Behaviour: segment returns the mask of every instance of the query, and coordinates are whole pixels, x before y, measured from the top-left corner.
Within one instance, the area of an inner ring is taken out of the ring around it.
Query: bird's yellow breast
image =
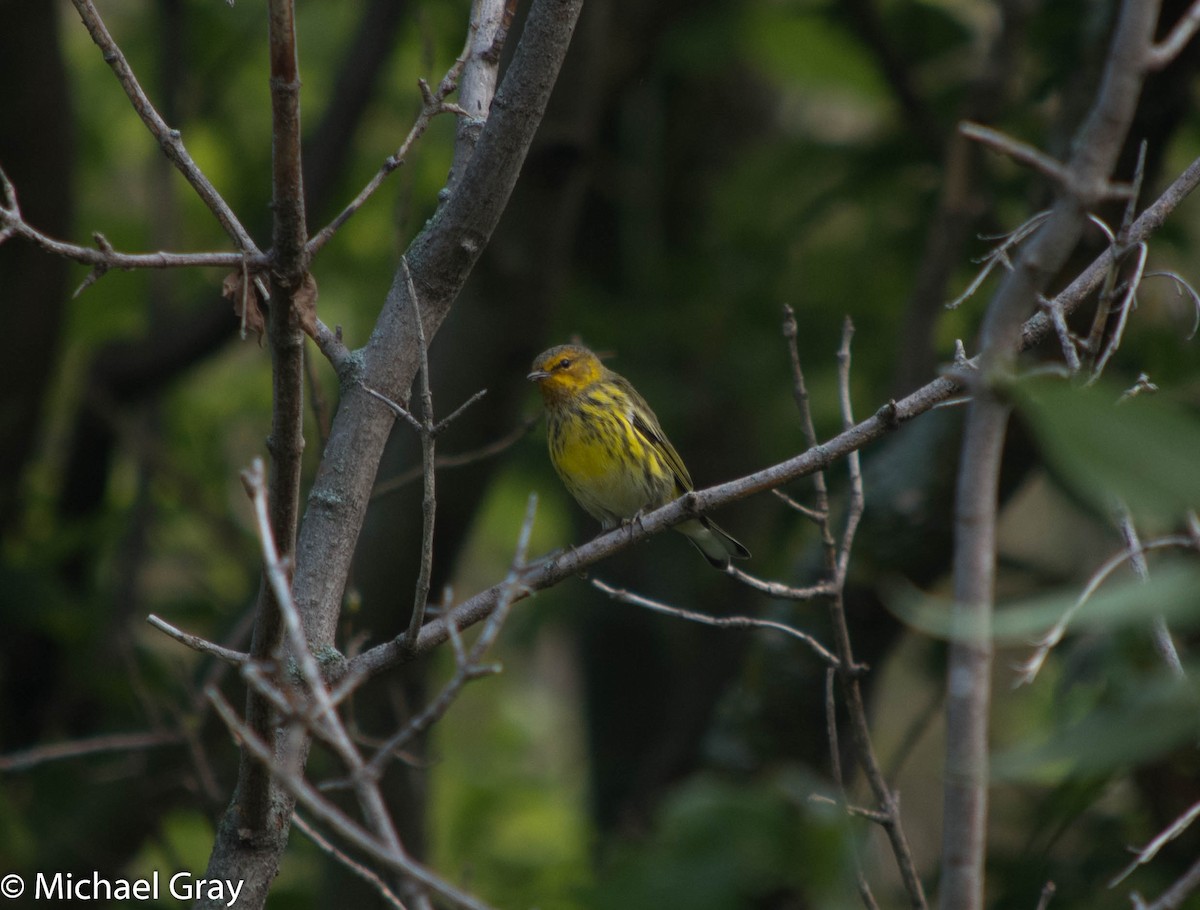
[[[674,477],[655,448],[648,444],[632,425],[622,404],[599,391],[581,396],[575,407],[552,411],[548,435],[551,459],[566,487],[587,511],[607,526],[669,501],[676,495]]]

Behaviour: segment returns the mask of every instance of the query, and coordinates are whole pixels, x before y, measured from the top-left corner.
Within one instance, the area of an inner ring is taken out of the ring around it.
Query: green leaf
[[[1200,617],[1200,569],[1191,563],[1154,566],[1149,580],[1143,582],[1131,576],[1108,582],[1082,605],[1070,624],[1072,629],[1106,628],[1145,623],[1159,615],[1174,626],[1194,624]],[[908,625],[935,637],[964,641],[990,638],[999,643],[1031,642],[1041,636],[1079,603],[1081,588],[1071,588],[1003,605],[994,612],[990,628],[982,629],[970,619],[962,620],[954,614],[949,603],[924,596],[902,595],[888,599],[888,608]]]
[[[1148,681],[1126,694],[1119,703],[1100,707],[1079,720],[1051,731],[1047,737],[1021,743],[994,756],[992,763],[993,777],[1052,782],[1068,777],[1101,774],[1150,760],[1197,736],[1198,707],[1195,692],[1171,678]]]
[[[1200,502],[1200,419],[1160,396],[1140,395],[1118,404],[1120,391],[1109,386],[1076,387],[1066,382],[1042,377],[1018,382],[1011,389],[1018,410],[1032,428],[1048,464],[1058,478],[1087,501],[1106,512],[1122,501],[1139,517],[1173,520]]]

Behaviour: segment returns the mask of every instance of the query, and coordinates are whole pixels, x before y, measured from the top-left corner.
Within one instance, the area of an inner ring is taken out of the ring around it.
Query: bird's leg
[[[636,529],[644,529],[643,518],[645,510],[640,507],[631,517],[621,520],[621,525],[627,528],[629,537],[631,542]]]

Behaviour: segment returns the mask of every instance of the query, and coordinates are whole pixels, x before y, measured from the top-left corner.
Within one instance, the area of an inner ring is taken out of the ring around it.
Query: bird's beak
[[[526,375],[527,380],[537,382],[549,377],[550,373],[544,370],[535,370]]]

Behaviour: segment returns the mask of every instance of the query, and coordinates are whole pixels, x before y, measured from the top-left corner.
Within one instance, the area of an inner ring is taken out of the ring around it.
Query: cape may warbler
[[[563,345],[549,349],[537,357],[527,378],[538,384],[547,409],[549,457],[564,484],[576,501],[606,529],[667,503],[692,490],[694,485],[682,460],[664,434],[653,411],[628,380],[605,367],[594,353],[579,345]],[[732,557],[745,558],[750,555],[746,548],[704,515],[676,526],[714,567],[724,568]]]

